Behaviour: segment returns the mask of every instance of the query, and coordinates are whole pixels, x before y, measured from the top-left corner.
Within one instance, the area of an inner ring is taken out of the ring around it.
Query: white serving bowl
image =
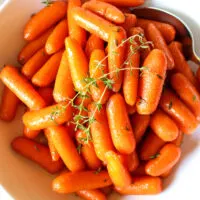
[[[23,112],[22,106],[19,110],[15,120],[10,123],[0,121],[0,200],[53,200],[80,199],[74,195],[59,195],[51,191],[51,182],[53,177],[35,164],[18,155],[10,149],[10,141],[16,136],[22,134],[22,127],[21,116]],[[196,200],[200,199],[199,187],[200,173],[200,133],[198,135],[199,127],[192,136],[185,136],[185,137],[182,147],[182,158],[173,174],[164,182],[165,189],[161,194],[150,196],[118,196],[114,194],[109,197],[110,200],[126,199],[127,200],[170,200],[168,199],[184,200],[189,199]],[[31,15],[39,10],[43,6],[40,0],[0,0],[0,64],[1,68],[5,64],[10,64],[17,65],[17,55],[19,51],[24,44],[23,37],[23,27]],[[148,0],[145,4],[152,5],[172,11],[177,14],[186,21],[195,27],[195,30],[200,33],[200,19],[199,4],[197,0],[184,1],[180,0],[170,0],[166,1],[160,0]],[[0,89],[0,94],[2,90],[2,83]]]

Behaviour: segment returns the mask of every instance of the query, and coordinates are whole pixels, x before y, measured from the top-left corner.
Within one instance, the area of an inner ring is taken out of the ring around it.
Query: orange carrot
[[[138,93],[139,99],[138,99],[136,107],[137,107],[137,112],[140,114],[145,114],[145,115],[153,113],[156,109],[159,102],[159,101],[163,87],[164,82],[166,73],[167,65],[167,60],[165,55],[161,50],[155,49],[149,53],[149,54],[145,60],[143,66],[145,67],[142,71],[141,78],[140,76],[139,83],[139,89]]]
[[[33,110],[37,110],[42,108],[45,106],[45,102],[42,98],[36,91],[32,86],[26,79],[26,78],[21,75],[15,67],[11,66],[7,66],[3,68],[1,72],[0,77],[3,82],[19,99],[28,107]]]
[[[42,87],[44,88],[40,88],[39,87],[38,92],[43,99],[45,100],[47,106],[48,105],[52,105],[54,101],[53,98],[53,89],[50,87]]]
[[[32,78],[32,83],[37,86],[41,87],[45,87],[48,86],[55,80],[57,72],[59,67],[63,52],[63,50],[62,50],[58,52],[50,57],[50,58],[42,67]]]
[[[24,125],[23,131],[23,135],[26,137],[30,139],[34,139],[39,135],[40,131],[41,130],[32,130],[25,126]]]
[[[49,58],[49,56],[45,53],[45,49],[43,48],[41,49],[32,56],[25,64],[22,68],[21,71],[24,76],[26,76],[26,78],[31,79],[38,70],[40,70],[40,69],[46,62]]]
[[[1,100],[0,109],[0,119],[5,121],[9,121],[13,120],[16,114],[17,109],[19,104],[19,100],[13,92],[5,86],[4,87]]]
[[[196,128],[198,124],[197,121],[192,113],[176,95],[169,89],[165,89],[161,97],[160,102],[160,107],[176,122],[180,129],[182,131],[187,134],[189,134],[193,132]]]
[[[131,115],[135,113],[136,111],[136,106],[134,105],[135,106],[131,106],[127,104],[126,103],[126,108],[129,115]]]
[[[133,176],[145,176],[146,174],[145,168],[146,162],[140,162],[139,166],[131,173]]]
[[[54,191],[60,193],[68,193],[77,192],[81,190],[88,190],[106,187],[107,186],[112,185],[112,183],[107,171],[102,171],[98,173],[95,173],[95,171],[83,171],[81,172],[67,172],[62,174],[53,180],[52,186],[53,190]]]
[[[126,157],[125,160],[126,164],[127,162],[127,167],[129,171],[129,172],[133,172],[139,165],[139,159],[137,154],[135,150],[134,152],[128,155],[122,155]]]
[[[115,190],[119,193],[123,195],[146,195],[157,194],[161,192],[162,190],[162,182],[160,178],[159,177],[143,176],[135,176],[137,177],[133,177],[132,184],[124,188],[115,187]]]
[[[71,119],[72,115],[72,108],[68,101],[67,102],[57,104],[41,109],[38,111],[30,111],[26,112],[23,116],[23,122],[26,126],[32,130],[39,130],[47,128],[51,126],[63,124],[64,123]]]
[[[100,190],[95,189],[93,190],[81,190],[77,192],[78,196],[79,196],[86,200],[104,200],[108,199],[106,197]]]
[[[55,28],[48,38],[46,43],[45,45],[45,49],[47,54],[52,54],[58,51],[64,47],[64,41],[67,36],[68,32],[68,23],[66,19],[63,19],[65,20],[60,21],[58,25]]]
[[[144,0],[99,0],[102,1],[106,2],[119,6],[124,6],[125,7],[127,6],[130,7],[128,6],[133,7],[138,6],[143,4],[144,2]]]
[[[137,20],[136,15],[128,13],[123,14],[125,15],[125,22],[122,24],[120,25],[127,31],[129,31],[129,29],[136,26]]]
[[[181,152],[180,148],[175,145],[171,143],[167,144],[160,150],[160,151],[157,157],[147,162],[145,169],[147,174],[151,175],[152,176],[159,176],[164,173],[170,169],[177,163],[180,158],[181,154]]]
[[[178,146],[179,147],[180,147],[183,141],[184,135],[182,131],[179,131],[178,137],[173,141],[171,142],[174,144]]]
[[[82,7],[91,11],[107,19],[108,20],[118,24],[124,23],[125,19],[125,17],[123,13],[116,7],[108,3],[103,2],[99,1],[89,1],[85,3],[84,3]]]
[[[63,169],[64,166],[62,161],[61,160],[54,162],[51,160],[51,156],[48,148],[44,145],[38,143],[32,140],[22,137],[17,137],[12,141],[11,145],[13,149],[14,150],[18,153],[27,158],[35,162],[41,166],[43,168],[48,171],[48,172],[53,174],[58,172]]]
[[[200,83],[200,67],[199,67],[196,73],[196,77],[199,83]]]
[[[50,5],[44,8],[39,12],[35,15],[28,21],[24,30],[24,39],[27,40],[33,40],[37,37],[39,36],[45,31],[61,19],[66,15],[67,8],[67,4],[66,3],[62,1],[58,1],[58,2],[51,3]]]
[[[70,137],[73,138],[75,137],[75,132],[76,134],[75,130],[76,126],[72,121],[68,121],[66,124],[66,128],[68,133],[69,133]]]

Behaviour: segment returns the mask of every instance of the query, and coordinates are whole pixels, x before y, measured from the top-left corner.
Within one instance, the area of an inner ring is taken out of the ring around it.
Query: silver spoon
[[[148,19],[160,21],[168,23],[172,25],[176,28],[177,34],[178,37],[182,39],[189,36],[191,38],[192,42],[192,46],[188,47],[188,46],[186,47],[191,49],[187,49],[187,52],[193,53],[199,65],[200,63],[200,49],[198,49],[196,44],[199,42],[200,33],[198,37],[198,35],[193,33],[192,29],[190,27],[188,23],[187,25],[184,21],[174,14],[159,8],[151,7],[145,7],[141,8],[135,8],[130,10],[139,17]]]

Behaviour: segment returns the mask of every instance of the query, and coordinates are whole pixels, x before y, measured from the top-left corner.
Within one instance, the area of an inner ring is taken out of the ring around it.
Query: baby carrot
[[[198,69],[196,73],[196,77],[199,83],[200,83],[200,67],[198,67]]]
[[[137,154],[135,150],[134,152],[128,155],[122,155],[125,156],[125,161],[126,165],[124,166],[127,166],[129,172],[133,172],[139,165],[139,159]]]
[[[123,72],[119,70],[123,67],[123,65],[125,54],[126,46],[123,42],[124,39],[126,39],[126,31],[121,27],[115,27],[117,28],[113,28],[109,35],[108,46],[108,59],[109,77],[113,82],[112,86],[112,90],[115,92],[117,92],[120,90],[123,78]]]
[[[32,78],[32,83],[37,86],[40,87],[44,87],[48,86],[55,80],[60,63],[62,57],[63,51],[64,50],[61,50],[50,57],[50,58],[41,68]]]
[[[179,147],[180,147],[183,141],[184,135],[182,131],[179,131],[178,137],[173,141],[171,142],[174,144]]]
[[[86,56],[79,43],[74,39],[70,37],[67,37],[65,41],[67,56],[69,64],[69,67],[71,74],[72,79],[74,86],[77,91],[81,91],[83,92],[86,88],[86,84],[85,78],[87,78],[88,74],[88,61]]]
[[[133,152],[135,148],[136,144],[134,136],[127,111],[126,109],[125,102],[123,98],[120,94],[113,94],[115,95],[111,96],[107,104],[107,113],[108,121],[112,139],[115,147],[120,153],[125,154],[129,154]]]
[[[46,62],[49,58],[49,57],[46,53],[44,48],[41,49],[34,54],[25,64],[22,68],[21,71],[24,76],[29,79],[31,79],[38,70],[40,70],[40,69]]]
[[[143,176],[134,176],[132,180],[133,183],[125,188],[115,187],[115,190],[119,193],[123,195],[148,195],[157,194],[161,192],[162,190],[162,182],[160,178],[159,177]]]
[[[136,26],[137,20],[136,15],[128,13],[123,14],[125,15],[125,22],[122,24],[120,25],[127,31],[129,31],[129,29]]]
[[[28,138],[30,139],[34,139],[35,138],[39,135],[40,131],[41,130],[32,130],[25,126],[24,125],[23,131],[23,135]]]
[[[144,69],[139,80],[139,87],[138,94],[139,98],[136,105],[137,109],[138,114],[145,114],[145,115],[153,113],[156,109],[159,102],[162,91],[166,73],[167,65],[167,60],[165,55],[162,50],[154,49],[149,54],[145,60],[143,66],[145,67]]]
[[[108,3],[103,2],[99,1],[88,1],[82,5],[82,7],[91,11],[98,14],[99,15],[105,18],[110,21],[115,22],[113,23],[119,24],[124,23],[125,19],[125,17],[123,13],[116,7]]]
[[[166,144],[160,151],[157,157],[147,162],[146,166],[145,167],[146,173],[152,176],[159,176],[167,171],[173,167],[179,160],[181,155],[181,151],[180,148],[175,145],[171,143],[167,144]]]
[[[53,95],[54,99],[57,103],[60,102],[65,101],[74,97],[75,93],[73,86],[73,84],[69,67],[67,52],[65,51],[62,56],[62,57],[58,71],[55,82],[54,86]]]
[[[33,161],[38,164],[43,168],[48,171],[48,172],[53,174],[58,172],[63,169],[64,166],[62,161],[61,160],[54,162],[51,160],[51,156],[49,150],[46,146],[29,139],[22,137],[17,137],[12,141],[11,145],[13,149],[14,150],[18,153],[27,158]]]
[[[21,75],[15,67],[11,66],[7,66],[3,68],[1,72],[0,77],[4,84],[21,100],[26,106],[32,110],[37,110],[42,108],[45,106],[45,102],[42,98],[36,91],[33,87],[26,79],[26,78]]]
[[[154,48],[160,49],[161,50],[165,53],[167,60],[167,68],[169,69],[173,69],[174,67],[174,60],[170,51],[161,33],[158,28],[154,24],[150,23],[147,27],[146,32],[147,39],[153,42],[154,46]]]
[[[68,7],[67,12],[68,24],[69,32],[69,36],[74,39],[83,47],[85,46],[86,40],[86,31],[78,25],[76,23],[73,17],[72,11],[74,7],[80,7],[81,5],[81,0],[68,0]]]
[[[77,192],[75,193],[77,193],[79,197],[81,197],[86,200],[105,200],[107,199],[105,195],[100,190],[94,189],[92,190],[81,190]]]
[[[71,138],[74,138],[75,136],[76,131],[75,133],[76,123],[75,125],[72,121],[68,121],[65,125],[66,125],[67,132],[68,132]]]
[[[149,125],[150,119],[150,115],[141,115],[137,113],[136,113],[132,116],[131,117],[131,123],[135,137],[136,143],[139,143],[144,135]]]
[[[49,54],[49,55],[54,53],[58,51],[64,47],[64,41],[67,36],[68,32],[68,23],[66,19],[63,19],[65,20],[60,21],[58,25],[55,27],[53,31],[48,38],[45,45],[45,49],[47,54]]]
[[[57,1],[50,4],[50,5],[44,8],[30,19],[27,23],[24,30],[24,39],[27,40],[33,40],[37,37],[39,36],[45,31],[61,19],[66,15],[67,8],[67,4],[65,2],[61,1]]]
[[[46,103],[47,107],[48,105],[52,105],[54,101],[53,96],[53,89],[50,87],[41,87],[43,88],[39,88],[38,91],[38,92],[42,98],[43,98]]]
[[[118,187],[126,187],[130,185],[131,183],[131,177],[127,169],[123,164],[117,154],[113,151],[108,151],[105,155],[107,163],[107,169],[110,177],[114,185]]]
[[[144,162],[140,162],[138,167],[131,173],[133,176],[145,176],[146,174],[145,168],[146,162],[142,161]]]
[[[102,1],[107,2],[118,6],[129,7],[129,6],[132,7],[138,6],[143,4],[144,2],[144,0],[99,0]]]
[[[163,111],[159,109],[157,109],[153,114],[151,117],[150,122],[150,126],[151,128],[157,136],[161,138],[162,140],[167,142],[175,140],[177,138],[179,131],[179,130],[175,122]]]
[[[126,108],[129,115],[131,115],[135,113],[136,111],[136,106],[134,105],[135,106],[131,106],[127,104],[126,103]]]
[[[18,106],[20,102],[16,95],[9,89],[5,86],[4,87],[2,94],[1,102],[0,107],[0,119],[2,120],[9,121],[13,120],[14,116],[15,117]]]
[[[51,126],[63,124],[64,123],[71,119],[72,115],[72,108],[69,102],[64,102],[62,103],[57,104],[38,110],[40,111],[30,111],[26,112],[23,116],[23,122],[26,126],[32,130],[39,130],[47,128]]]
[[[180,73],[176,73],[171,76],[171,83],[172,87],[180,97],[181,99],[186,105],[193,113],[196,117],[199,122],[200,120],[200,95],[196,88],[193,85],[184,75]]]
[[[77,192],[81,190],[88,190],[106,187],[107,186],[112,185],[112,182],[109,176],[107,170],[106,172],[105,170],[98,173],[95,173],[95,171],[91,171],[73,172],[67,172],[62,174],[53,180],[52,186],[53,190],[54,191],[60,193],[68,193]]]
[[[104,50],[104,41],[94,34],[91,34],[87,41],[85,49],[85,52],[88,58],[90,58],[91,53],[92,53],[95,49]]]
[[[176,122],[180,129],[182,131],[187,134],[189,134],[193,132],[196,128],[198,124],[196,119],[194,115],[192,113],[178,97],[169,89],[165,89],[161,97],[160,102],[160,107]]]

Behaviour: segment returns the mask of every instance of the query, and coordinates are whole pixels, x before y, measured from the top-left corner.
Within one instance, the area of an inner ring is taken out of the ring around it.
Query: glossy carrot
[[[67,172],[62,174],[53,180],[52,186],[53,190],[54,191],[60,193],[68,193],[77,192],[81,190],[88,190],[106,187],[107,186],[112,185],[112,182],[109,176],[107,170],[106,172],[105,170],[98,173],[95,173],[95,171],[91,171],[73,172]]]
[[[126,39],[126,33],[124,29],[120,27],[115,27],[117,28],[113,28],[109,35],[108,46],[108,63],[109,73],[109,77],[113,82],[112,86],[112,90],[117,93],[120,89],[122,84],[123,76],[123,72],[119,70],[124,67],[123,66],[125,55],[126,46],[123,42],[124,39]]]
[[[108,3],[103,2],[99,1],[88,1],[82,5],[82,7],[91,11],[105,18],[106,19],[115,23],[118,24],[124,23],[125,19],[125,17],[123,13],[116,7]]]
[[[178,137],[173,141],[171,142],[174,144],[178,146],[179,147],[180,147],[183,141],[184,135],[182,131],[179,131]]]
[[[30,111],[26,112],[23,116],[23,122],[26,126],[32,130],[39,130],[47,128],[51,126],[59,125],[64,123],[71,119],[72,115],[72,108],[69,102],[63,102],[65,103],[61,103],[46,107],[46,108],[41,109],[38,111]]]
[[[80,7],[81,5],[81,0],[68,0],[68,7],[67,12],[68,24],[69,32],[69,36],[74,39],[83,47],[85,46],[86,40],[86,31],[78,25],[76,23],[73,16],[72,11],[74,7]]]
[[[50,58],[41,68],[32,78],[32,83],[37,86],[40,87],[44,87],[48,86],[55,80],[60,63],[62,57],[63,51],[64,50],[61,50],[50,57]]]
[[[170,169],[179,161],[181,154],[181,149],[175,145],[171,143],[167,144],[160,150],[158,157],[151,160],[147,162],[146,166],[145,167],[146,173],[152,176],[159,176],[164,173]]]
[[[104,50],[104,41],[94,34],[91,34],[87,41],[85,49],[85,52],[88,58],[90,58],[91,53],[92,53],[95,49]]]
[[[12,121],[14,118],[16,114],[17,109],[20,102],[16,95],[9,89],[5,86],[4,87],[2,94],[1,102],[0,107],[0,119],[6,121]]]
[[[59,2],[54,2],[52,3],[48,6],[44,8],[30,19],[27,23],[24,30],[24,39],[29,41],[34,39],[39,36],[45,31],[61,19],[66,15],[67,8],[67,4],[66,3],[62,1],[57,1]]]
[[[62,161],[61,160],[54,162],[51,160],[51,156],[48,148],[44,145],[38,143],[32,140],[22,137],[17,137],[12,141],[11,145],[13,149],[14,150],[21,155],[33,161],[38,164],[43,168],[48,171],[48,172],[53,174],[58,172],[63,169],[64,166]]]
[[[192,112],[196,117],[199,122],[200,120],[200,95],[196,88],[193,85],[184,75],[180,73],[176,73],[171,76],[171,82],[172,87],[176,92],[179,96],[180,98]]]
[[[73,84],[69,67],[68,56],[67,57],[67,52],[65,51],[62,56],[62,57],[59,68],[57,73],[55,82],[54,86],[53,95],[54,99],[57,103],[60,102],[65,101],[74,97],[75,96],[75,92],[73,86]]]
[[[139,165],[139,159],[136,151],[134,151],[134,152],[128,155],[123,155],[127,158],[125,158],[127,165],[127,169],[128,167],[129,172],[133,172]]]
[[[45,47],[46,53],[50,55],[50,54],[54,54],[56,52],[60,50],[64,47],[64,43],[66,36],[67,38],[68,32],[68,23],[66,19],[60,21],[48,38],[46,42]]]
[[[97,109],[96,111],[96,105],[93,103],[89,105],[88,110],[89,108],[89,114],[88,112],[89,117],[95,116],[93,117],[96,119],[91,125],[91,132],[94,148],[97,156],[101,161],[106,162],[105,155],[106,152],[112,150],[114,150],[114,147],[112,141],[107,119],[105,106],[104,106],[99,110]]]
[[[161,97],[160,102],[160,106],[176,123],[179,126],[180,130],[187,134],[191,134],[196,128],[198,124],[196,119],[194,115],[192,113],[178,97],[176,94],[169,89],[165,89]]]
[[[196,77],[199,83],[200,83],[200,66],[197,70],[196,75]]]
[[[86,200],[105,200],[107,199],[105,195],[99,190],[96,189],[92,190],[81,190],[77,192],[78,196],[81,197]]]
[[[156,109],[159,102],[159,101],[163,87],[164,82],[166,73],[167,65],[167,60],[165,55],[161,50],[155,49],[149,53],[149,54],[142,65],[146,67],[142,70],[142,72],[141,76],[139,80],[139,86],[138,93],[139,99],[138,99],[136,107],[137,107],[137,112],[140,114],[145,114],[145,115],[153,113]]]
[[[125,22],[122,24],[121,25],[128,33],[129,29],[136,26],[137,20],[136,15],[128,13],[123,14],[125,15]]]
[[[124,188],[115,187],[115,190],[119,193],[123,195],[148,195],[157,194],[161,192],[162,190],[162,182],[160,178],[159,177],[143,176],[137,176],[132,178],[132,184]]]
[[[41,87],[43,88],[39,88],[38,91],[38,92],[42,98],[43,98],[46,103],[46,105],[52,105],[54,101],[53,96],[53,89],[50,87]]]
[[[86,84],[85,78],[87,78],[88,74],[88,70],[89,66],[88,65],[88,61],[85,54],[80,45],[76,40],[70,37],[67,37],[65,41],[67,56],[69,64],[69,68],[71,73],[72,80],[75,88],[77,91],[82,91],[82,92],[86,89]]]
[[[41,130],[32,130],[25,126],[24,125],[23,131],[23,135],[26,137],[30,139],[34,139],[39,135],[40,131]]]
[[[138,143],[139,143],[143,137],[149,125],[150,119],[150,115],[141,115],[137,113],[135,113],[135,114],[131,116],[131,123],[135,138],[137,144]]]
[[[105,155],[107,163],[107,169],[110,177],[114,185],[118,187],[126,187],[131,184],[131,177],[127,169],[123,164],[120,159],[119,160],[118,154],[113,151],[108,151]]]
[[[68,133],[69,133],[70,137],[74,139],[75,137],[75,132],[76,134],[75,130],[76,126],[72,121],[68,121],[66,124],[66,128]]]
[[[126,108],[124,99],[123,98],[120,94],[113,94],[115,95],[111,96],[107,104],[107,113],[108,121],[112,139],[115,147],[120,153],[125,154],[129,154],[133,152],[135,148],[136,144],[134,136]]]
[[[143,4],[144,2],[144,0],[99,0],[102,1],[107,2],[118,6],[122,6],[127,7],[125,6],[130,7],[128,6],[133,7],[138,6]]]
[[[136,111],[136,106],[134,105],[135,106],[131,106],[127,104],[126,103],[126,108],[129,115],[133,115]]]
[[[40,69],[46,62],[49,58],[49,57],[46,53],[44,48],[41,49],[32,56],[25,64],[22,68],[21,71],[24,76],[29,79],[31,79],[38,70],[40,70]]]
[[[18,98],[29,108],[33,110],[37,110],[42,108],[45,106],[45,102],[42,98],[36,91],[33,87],[26,79],[26,78],[21,75],[15,67],[11,66],[7,66],[3,68],[1,72],[0,77],[2,81]]]

